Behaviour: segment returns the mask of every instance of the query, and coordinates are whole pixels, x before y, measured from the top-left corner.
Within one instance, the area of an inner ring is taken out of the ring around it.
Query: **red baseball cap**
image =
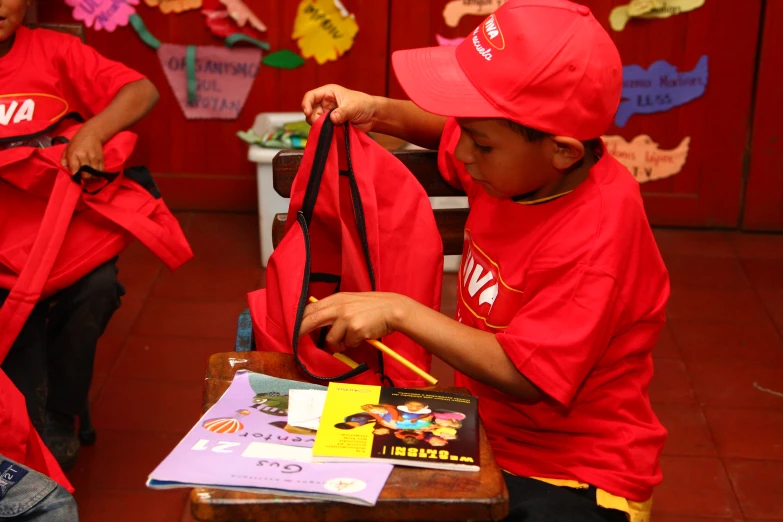
[[[510,0],[488,17],[459,46],[446,46],[397,51],[391,56],[395,73],[404,90],[413,102],[428,112],[452,117],[504,118],[538,130],[583,140],[599,137],[609,128],[619,104],[622,87],[622,66],[618,50],[607,33],[586,6],[563,0]]]

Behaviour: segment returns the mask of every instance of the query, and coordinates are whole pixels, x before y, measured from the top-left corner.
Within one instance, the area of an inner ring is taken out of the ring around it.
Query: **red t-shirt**
[[[69,112],[79,112],[86,120],[104,109],[111,101],[123,85],[145,78],[141,74],[117,62],[105,58],[74,36],[43,29],[32,30],[21,26],[17,31],[10,52],[0,59],[0,126],[11,126],[32,121],[55,121]]]
[[[545,393],[546,399],[535,405],[520,404],[509,396],[458,373],[457,384],[468,388],[479,400],[480,413],[500,467],[520,476],[574,480],[589,483],[614,495],[636,501],[646,501],[662,478],[658,459],[667,434],[652,410],[647,388],[653,373],[651,351],[665,320],[665,307],[669,294],[668,276],[645,214],[638,184],[624,167],[604,151],[587,178],[573,193],[534,206],[492,197],[471,179],[454,153],[461,132],[454,119],[447,120],[438,157],[440,169],[447,180],[465,189],[471,206],[465,233],[465,244],[459,278],[457,320],[467,325],[493,333],[519,371]]]

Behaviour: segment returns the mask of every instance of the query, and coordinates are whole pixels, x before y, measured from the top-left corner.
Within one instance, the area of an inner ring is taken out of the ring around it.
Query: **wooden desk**
[[[193,489],[190,496],[192,513],[196,520],[218,522],[264,521],[287,522],[322,521],[496,521],[506,516],[508,509],[507,492],[500,469],[495,461],[484,430],[480,426],[481,472],[456,472],[414,468],[395,467],[375,507],[365,507],[344,503],[202,488]],[[286,354],[262,352],[231,352],[215,354],[210,358],[204,398],[204,412],[213,405],[228,387],[236,371],[244,369],[277,377],[303,381],[307,380],[297,367],[292,356]],[[465,389],[437,388],[446,391],[464,393]]]

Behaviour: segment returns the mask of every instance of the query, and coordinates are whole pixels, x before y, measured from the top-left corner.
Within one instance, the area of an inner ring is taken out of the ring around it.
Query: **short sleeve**
[[[61,58],[62,76],[68,80],[69,86],[85,107],[94,115],[105,109],[122,87],[128,84],[145,78],[142,74],[118,62],[105,58],[94,49],[75,38],[68,38],[68,42],[63,42],[63,50],[59,53]]]
[[[524,288],[525,302],[507,329],[497,335],[498,341],[520,372],[546,394],[564,406],[568,406],[584,381],[608,346],[625,309],[619,298],[619,289],[614,279],[606,274],[583,265],[576,265],[569,269],[552,269],[531,271]]]
[[[469,195],[473,189],[477,187],[464,168],[463,163],[456,159],[454,155],[461,133],[461,129],[454,118],[448,118],[445,124],[440,143],[438,153],[438,165],[441,175],[448,183],[456,188],[465,192]]]

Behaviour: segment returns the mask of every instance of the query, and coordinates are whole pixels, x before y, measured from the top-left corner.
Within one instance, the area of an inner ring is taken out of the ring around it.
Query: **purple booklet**
[[[156,489],[187,487],[213,487],[279,495],[325,499],[373,506],[394,467],[389,464],[364,463],[354,464],[312,463],[312,453],[315,431],[292,427],[287,424],[288,393],[290,389],[326,389],[321,386],[286,380],[240,370],[226,392],[207,412],[148,478],[147,486]]]

